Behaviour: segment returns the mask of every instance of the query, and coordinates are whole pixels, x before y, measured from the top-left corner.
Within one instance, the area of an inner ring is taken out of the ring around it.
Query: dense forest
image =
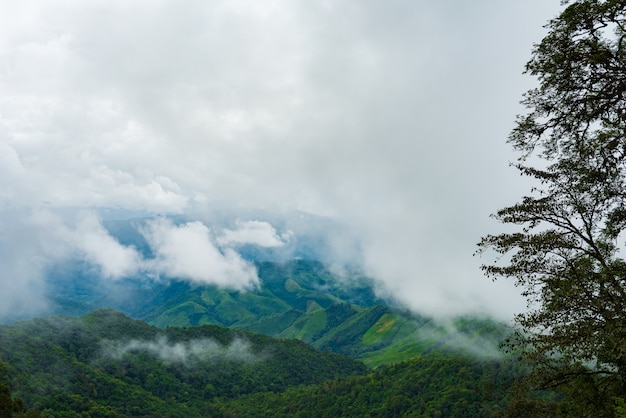
[[[185,328],[158,328],[106,308],[78,318],[54,317],[24,321],[0,328],[0,354],[3,404],[14,411],[6,416],[89,417],[137,416],[142,417],[164,416],[179,417],[225,416],[487,416],[501,409],[506,401],[505,391],[518,370],[515,362],[496,360],[479,360],[460,356],[448,351],[433,351],[405,362],[369,369],[362,363],[336,353],[319,351],[298,340],[282,339],[210,325]]]
[[[369,374],[338,379],[318,385],[295,388],[279,393],[260,393],[217,404],[221,416],[254,417],[258,416],[273,417],[291,416],[306,417],[398,417],[402,416],[437,417],[487,417],[503,411],[507,400],[505,395],[513,377],[519,372],[512,363],[503,363],[495,361],[477,361],[462,357],[454,358],[428,355],[394,365],[380,368]]]
[[[160,329],[110,310],[100,310],[78,319],[62,317],[38,319],[0,327],[0,358],[6,365],[6,383],[27,407],[55,417],[83,416],[87,413],[92,416],[211,416],[211,402],[216,399],[233,399],[242,395],[262,391],[280,392],[294,386],[316,383],[343,376],[366,373],[367,369],[363,364],[343,356],[317,351],[299,340],[280,340],[260,335],[213,326]]]

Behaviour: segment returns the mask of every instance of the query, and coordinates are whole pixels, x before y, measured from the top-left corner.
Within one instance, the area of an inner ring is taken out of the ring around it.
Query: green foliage
[[[269,315],[258,320],[251,321],[249,324],[245,323],[241,324],[242,329],[248,330],[254,332],[272,336],[281,336],[281,334],[286,336],[287,332],[284,331],[288,329],[302,317],[303,313],[300,311],[294,310],[290,310],[285,312]]]
[[[6,363],[0,361],[0,418],[36,418],[40,417],[39,411],[31,410],[25,411],[22,399],[12,396],[11,393],[10,387],[2,382],[6,380],[9,367]]]
[[[385,313],[379,318],[377,322],[364,333],[363,338],[363,342],[366,344],[371,345],[392,339],[398,331],[398,323],[402,321],[398,316],[389,313]]]
[[[0,357],[9,364],[10,383],[25,404],[52,416],[163,416],[182,417],[210,415],[211,403],[217,398],[225,400],[261,391],[283,391],[292,386],[315,383],[334,378],[368,371],[363,364],[333,353],[322,353],[297,340],[278,340],[266,336],[209,325],[199,327],[159,329],[111,310],[101,310],[80,318],[57,317],[27,321],[0,327]],[[6,404],[5,394],[0,386],[0,403]]]
[[[626,403],[624,399],[622,398],[615,398],[615,417],[618,418],[626,418]]]
[[[626,263],[619,255],[626,220],[626,2],[615,0],[579,0],[571,2],[559,16],[549,22],[547,35],[535,48],[526,71],[536,77],[541,85],[527,93],[523,102],[529,113],[519,117],[509,141],[523,156],[516,166],[520,173],[535,180],[537,186],[518,203],[500,210],[494,217],[504,223],[518,226],[518,232],[485,236],[480,243],[480,251],[492,249],[507,261],[482,266],[488,276],[512,278],[528,299],[530,309],[516,316],[519,333],[507,343],[508,350],[520,352],[533,369],[527,380],[528,391],[545,388],[560,388],[564,398],[559,404],[558,413],[564,416],[614,416],[613,398],[624,398],[626,392]]]
[[[296,388],[280,393],[264,393],[252,395],[219,404],[215,416],[264,417],[296,416],[301,417],[398,417],[404,416],[435,417],[484,417],[501,411],[505,402],[504,391],[517,371],[513,368],[512,363],[484,362],[465,359],[446,359],[434,356],[424,356],[409,361],[378,369],[369,375],[343,378],[313,386]]]
[[[325,309],[321,309],[308,314],[301,315],[298,319],[285,330],[277,335],[282,338],[296,338],[305,342],[310,343],[314,341],[327,327],[327,313]]]

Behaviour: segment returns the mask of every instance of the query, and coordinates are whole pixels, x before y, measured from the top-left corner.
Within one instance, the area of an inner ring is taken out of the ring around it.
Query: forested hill
[[[53,317],[20,322],[10,326],[0,326],[0,412],[6,401],[6,387],[10,387],[17,409],[31,409],[28,416],[67,417],[153,417],[157,416],[180,417],[267,417],[298,416],[306,417],[369,416],[444,416],[483,417],[502,409],[506,400],[505,393],[515,373],[515,363],[441,356],[433,352],[402,363],[370,371],[363,364],[337,354],[317,351],[299,340],[281,339],[209,325],[187,328],[158,328],[108,309],[94,312],[81,318]]]
[[[0,327],[0,361],[7,363],[8,382],[15,396],[22,398],[26,407],[55,413],[50,416],[78,416],[83,412],[95,416],[169,416],[174,417],[211,416],[211,403],[218,398],[226,400],[261,391],[281,392],[290,387],[320,382],[337,377],[364,373],[368,370],[363,364],[337,354],[317,351],[299,340],[280,340],[261,335],[209,325],[191,328],[158,328],[110,310],[101,310],[79,318],[57,317],[31,320]]]

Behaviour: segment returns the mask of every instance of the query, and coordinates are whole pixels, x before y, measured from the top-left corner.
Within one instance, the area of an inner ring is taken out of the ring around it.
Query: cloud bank
[[[13,212],[43,208],[100,207],[160,213],[198,213],[213,208],[252,208],[281,211],[296,210],[335,217],[359,238],[365,269],[414,309],[429,314],[484,311],[505,317],[524,307],[516,289],[484,279],[472,254],[479,237],[496,229],[487,215],[517,199],[528,187],[507,164],[516,158],[505,145],[523,91],[534,85],[520,74],[534,42],[541,40],[544,23],[559,11],[559,0],[422,2],[357,0],[338,2],[272,0],[261,3],[249,0],[131,2],[122,0],[62,1],[31,0],[4,4],[0,25],[0,205],[4,231]],[[219,272],[232,272],[239,287],[251,282],[252,273],[231,251],[215,252],[216,238],[197,224],[179,226],[155,225],[149,234],[158,247],[156,264],[163,274],[180,274],[195,282],[206,282]],[[138,264],[136,253],[107,239],[93,222],[88,219],[58,229],[60,245],[80,252],[112,279],[130,273]],[[37,283],[37,265],[8,260],[0,294],[19,293]],[[260,243],[277,245],[286,240],[248,224],[247,232],[225,233],[220,241],[234,244],[245,236]],[[40,251],[25,244],[11,248],[5,235],[0,259],[30,260]],[[215,260],[213,274],[197,253],[198,247]],[[185,237],[199,246],[185,249],[171,243]],[[25,285],[13,290],[15,279]]]

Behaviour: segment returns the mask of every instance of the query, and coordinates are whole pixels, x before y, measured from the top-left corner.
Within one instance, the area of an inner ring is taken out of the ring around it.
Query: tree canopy
[[[516,231],[483,237],[479,244],[479,254],[491,249],[499,255],[498,261],[481,267],[490,278],[512,278],[528,300],[528,309],[516,316],[518,335],[507,343],[508,349],[518,351],[534,368],[528,379],[531,389],[559,387],[567,394],[559,412],[566,415],[614,416],[614,400],[626,397],[626,263],[623,257],[626,222],[626,2],[614,0],[580,0],[565,3],[565,9],[547,24],[548,34],[534,48],[531,60],[527,63],[526,72],[538,79],[538,87],[527,92],[522,102],[528,111],[519,117],[508,141],[521,156],[514,166],[522,174],[535,180],[536,186],[517,203],[499,210],[494,216],[500,222],[517,226]]]

